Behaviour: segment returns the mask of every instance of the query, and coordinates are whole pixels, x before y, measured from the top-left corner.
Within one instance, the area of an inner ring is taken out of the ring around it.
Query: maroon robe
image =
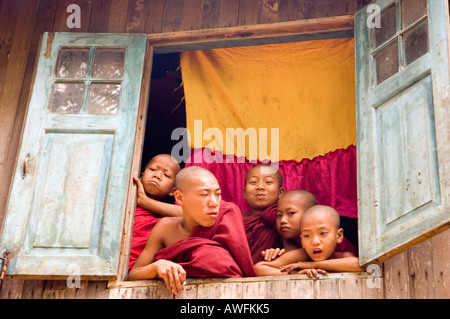
[[[207,227],[197,226],[193,231],[189,237],[162,249],[155,254],[155,261],[162,259],[170,260],[181,265],[187,273],[188,277],[200,278],[219,277],[247,277],[256,276],[243,225],[242,214],[239,208],[234,204],[230,202],[226,202],[222,200],[220,206],[218,218],[212,227]]]
[[[269,248],[282,248],[283,246],[282,238],[278,232],[276,226],[276,216],[277,204],[273,204],[264,211],[261,214],[244,218],[244,225],[247,239],[251,252],[253,263],[256,263],[263,260],[261,252]]]
[[[146,243],[151,231],[156,224],[161,218],[161,216],[157,214],[143,208],[139,206],[136,207],[134,222],[132,237],[132,241],[131,245],[129,263],[129,270],[130,270],[145,247]]]

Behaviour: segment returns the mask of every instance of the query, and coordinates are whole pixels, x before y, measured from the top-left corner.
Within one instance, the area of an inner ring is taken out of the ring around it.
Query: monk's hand
[[[267,249],[261,252],[261,254],[264,258],[265,261],[271,261],[284,254],[285,250],[283,247],[283,249],[277,248],[269,248],[271,249]]]
[[[283,272],[287,272],[288,274],[299,269],[303,269],[305,268],[303,263],[301,262],[297,262],[299,263],[294,263],[279,267],[280,271]]]
[[[144,187],[140,179],[134,176],[133,176],[133,180],[134,182],[137,186],[137,204],[138,206],[142,206],[144,203],[147,197]]]
[[[178,293],[182,291],[182,287],[186,280],[186,272],[181,265],[175,263],[171,261],[161,259],[154,263],[157,267],[158,277],[163,279],[169,292],[171,292],[176,295]]]
[[[319,279],[320,278],[320,274],[325,275],[326,275],[326,271],[322,269],[304,269],[297,273],[300,274],[306,274],[310,277],[315,279]]]

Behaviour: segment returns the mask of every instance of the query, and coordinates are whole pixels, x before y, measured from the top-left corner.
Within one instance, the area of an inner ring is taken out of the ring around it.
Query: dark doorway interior
[[[143,170],[150,159],[157,154],[166,153],[170,154],[173,146],[180,142],[177,140],[172,140],[171,137],[172,132],[175,128],[186,127],[186,114],[180,67],[180,53],[169,53],[167,54],[155,54],[153,60],[146,128],[145,135],[141,168]]]

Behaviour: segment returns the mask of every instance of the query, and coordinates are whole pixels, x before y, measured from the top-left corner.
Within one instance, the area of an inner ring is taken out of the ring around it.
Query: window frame
[[[151,77],[151,72],[154,54],[222,48],[268,44],[274,44],[338,38],[354,37],[354,15],[341,16],[286,22],[201,30],[148,34],[147,39],[146,55],[144,63],[143,77],[135,136],[135,144],[132,159],[131,173],[134,177],[139,175],[143,150]],[[124,225],[122,234],[119,265],[116,279],[109,280],[108,287],[113,288],[118,286],[123,287],[134,287],[133,283],[126,280],[128,272],[128,264],[136,203],[136,188],[130,178],[126,207]]]

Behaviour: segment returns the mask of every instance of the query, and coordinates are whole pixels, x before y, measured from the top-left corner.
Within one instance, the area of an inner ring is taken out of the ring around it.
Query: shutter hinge
[[[9,250],[5,250],[2,257],[0,257],[1,262],[0,275],[0,280],[3,280],[4,276],[8,269],[9,262],[9,258],[10,252]]]

